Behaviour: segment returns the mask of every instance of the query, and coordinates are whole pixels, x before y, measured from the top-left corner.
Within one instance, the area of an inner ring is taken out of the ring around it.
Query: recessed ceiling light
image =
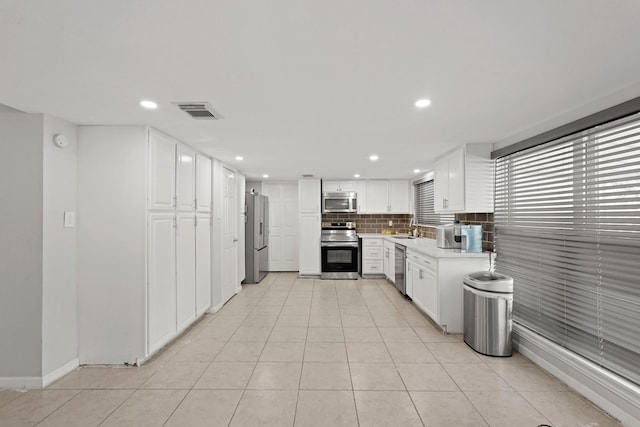
[[[239,161],[242,161],[244,159],[243,156],[236,156],[235,159]]]
[[[269,175],[267,174],[263,174],[262,177],[265,178],[269,178]]]
[[[157,103],[154,102],[149,100],[142,100],[141,102],[140,100],[140,104],[143,108],[150,109],[155,109],[158,107]]]
[[[415,102],[415,106],[419,108],[423,108],[428,107],[431,103],[432,102],[428,99],[421,99]]]
[[[420,173],[420,169],[414,169],[413,172],[416,173]]]
[[[372,161],[377,161],[379,159],[378,155],[372,154],[374,155],[372,155],[368,158]]]
[[[354,178],[359,178],[360,176],[360,174],[354,174]]]

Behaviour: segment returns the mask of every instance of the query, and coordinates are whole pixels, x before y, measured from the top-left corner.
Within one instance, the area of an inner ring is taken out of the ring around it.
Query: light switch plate
[[[64,214],[64,228],[71,228],[75,227],[75,212],[73,211],[65,211]]]

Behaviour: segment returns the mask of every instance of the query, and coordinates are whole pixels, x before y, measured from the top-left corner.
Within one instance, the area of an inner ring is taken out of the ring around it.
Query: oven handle
[[[356,248],[358,247],[358,243],[356,242],[321,242],[321,247],[343,247]]]

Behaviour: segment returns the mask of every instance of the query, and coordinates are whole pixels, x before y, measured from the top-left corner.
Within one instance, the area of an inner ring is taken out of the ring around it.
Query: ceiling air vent
[[[302,177],[305,178],[311,178],[315,176],[312,174],[302,174]]]
[[[222,115],[215,111],[212,106],[208,103],[204,102],[177,102],[173,104],[175,104],[183,111],[185,112],[195,119],[202,120],[218,120],[222,118]]]

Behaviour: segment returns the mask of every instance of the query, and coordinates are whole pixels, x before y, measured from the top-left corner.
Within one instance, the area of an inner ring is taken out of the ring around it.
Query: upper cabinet
[[[175,206],[176,188],[175,186],[176,182],[175,167],[176,163],[176,148],[177,142],[166,135],[157,132],[149,131],[149,158],[150,162],[149,195],[149,209],[160,210],[173,210]]]
[[[195,191],[195,183],[196,179],[195,172],[195,151],[181,144],[177,144],[176,167],[176,206],[177,210],[190,211],[194,209],[196,196]]]
[[[197,153],[196,156],[196,173],[197,177],[196,184],[196,200],[197,210],[200,212],[211,212],[212,206],[212,159],[204,155]]]
[[[493,162],[490,157],[492,144],[467,144],[457,148],[436,160],[434,168],[434,211],[442,213],[485,212],[493,212]]]
[[[410,208],[409,195],[410,189],[408,181],[400,180],[391,180],[389,181],[381,180],[366,181],[366,205],[359,203],[362,208],[361,213],[375,214],[376,213],[410,213]]]
[[[361,189],[361,181],[342,181],[326,180],[322,180],[322,192],[359,192]]]
[[[301,179],[299,182],[299,214],[321,214],[321,184],[319,179]]]

